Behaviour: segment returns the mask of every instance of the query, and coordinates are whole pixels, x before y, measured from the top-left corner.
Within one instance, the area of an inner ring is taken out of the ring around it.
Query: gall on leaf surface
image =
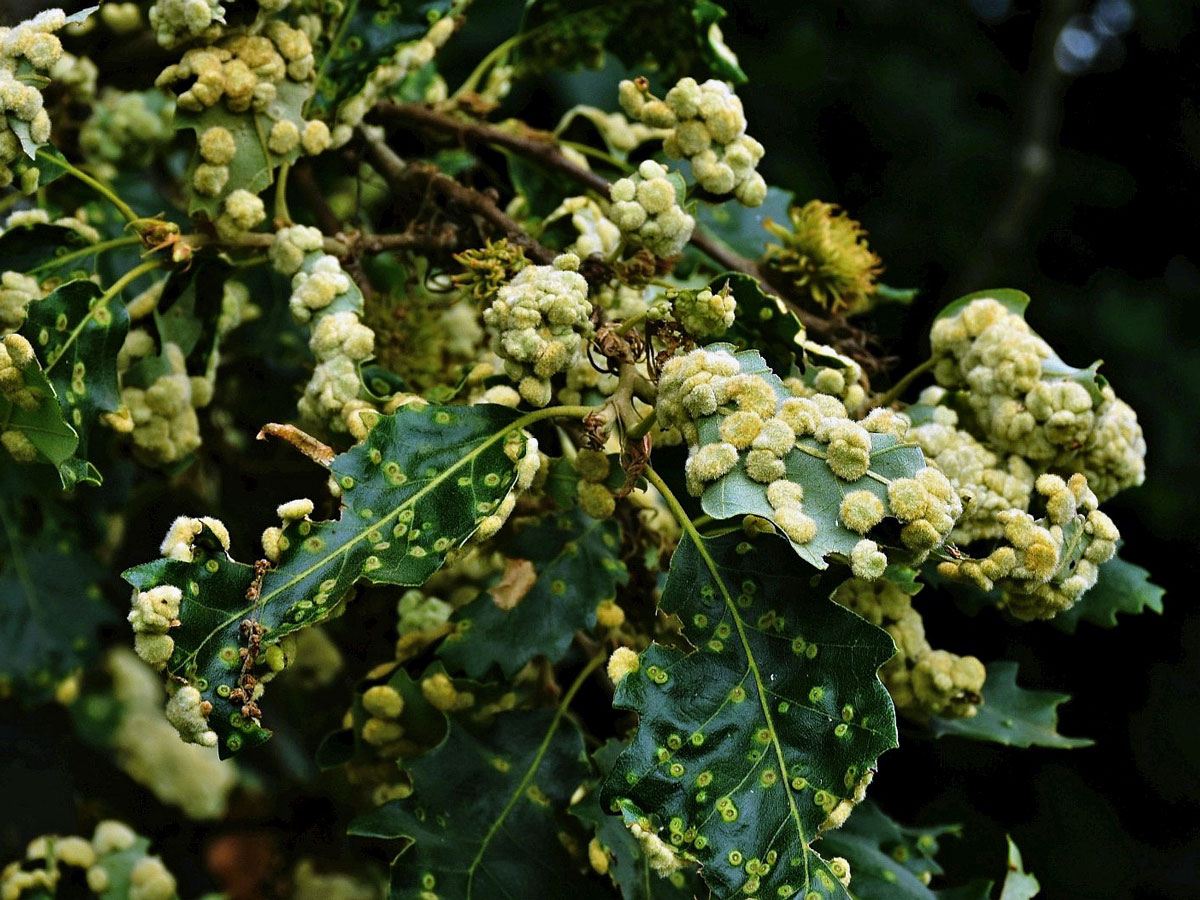
[[[802,437],[784,459],[787,479],[804,486],[803,511],[817,523],[816,537],[805,544],[791,542],[796,554],[820,570],[828,567],[826,557],[835,553],[847,558],[863,536],[845,527],[840,520],[841,499],[851,491],[866,490],[878,496],[883,504],[886,518],[892,515],[887,489],[890,481],[912,476],[926,464],[922,452],[916,445],[904,443],[892,435],[871,434],[870,466],[867,473],[855,481],[845,481],[836,476],[826,462],[825,445],[810,437]],[[775,521],[775,511],[766,498],[766,485],[753,480],[746,474],[744,453],[732,470],[709,484],[701,498],[704,512],[718,520],[751,514]],[[756,350],[734,353],[742,373],[761,376],[769,382],[781,401],[792,396]],[[720,440],[720,423],[729,410],[723,408],[697,422],[701,445]],[[732,351],[730,344],[714,344],[707,349]]]
[[[706,894],[698,873],[692,868],[685,867],[664,877],[654,871],[640,844],[621,818],[607,814],[600,804],[597,784],[582,801],[571,808],[571,814],[588,825],[608,860],[608,875],[619,890],[624,900],[689,900]],[[609,772],[628,744],[611,738],[592,755],[599,772]]]
[[[389,900],[421,900],[433,896],[463,900],[491,900],[505,896],[525,900],[559,900],[566,895],[583,900],[612,896],[597,881],[580,877],[578,866],[560,839],[566,822],[565,810],[574,791],[590,772],[579,728],[562,715],[562,710],[517,711],[498,715],[489,727],[470,726],[453,716],[441,744],[404,767],[414,783],[412,797],[386,803],[350,824],[350,834],[387,839],[406,838],[411,842],[392,863]]]
[[[700,862],[702,874],[717,900],[743,896],[848,898],[848,894],[811,845],[831,813],[860,794],[883,752],[897,745],[894,707],[876,672],[895,653],[888,634],[808,589],[807,573],[797,567],[786,543],[767,534],[748,541],[740,531],[708,539],[687,528],[673,556],[660,609],[679,616],[692,653],[654,644],[640,655],[640,667],[618,683],[613,705],[639,713],[639,729],[603,784],[600,801],[605,810],[620,810],[627,821],[648,820],[679,853]]]
[[[333,460],[331,471],[344,493],[340,519],[320,522],[301,521],[289,524],[278,563],[265,574],[257,602],[246,599],[255,578],[254,567],[231,559],[209,533],[198,541],[193,562],[163,558],[128,570],[122,576],[139,591],[167,583],[182,590],[180,625],[169,631],[176,644],[167,672],[193,682],[213,707],[208,726],[218,734],[221,753],[226,756],[267,741],[271,733],[255,720],[241,717],[240,706],[227,699],[241,672],[239,649],[247,645],[238,632],[242,621],[252,618],[264,628],[263,645],[276,644],[282,637],[328,618],[347,591],[362,577],[379,584],[420,585],[443,564],[447,552],[470,538],[484,517],[492,513],[516,481],[516,464],[505,451],[505,442],[524,444],[519,414],[506,407],[486,404],[468,407],[404,407],[392,416],[385,416],[363,442]]]
[[[89,436],[103,413],[116,411],[121,404],[116,363],[117,356],[129,329],[129,318],[120,291],[104,299],[104,291],[91,280],[75,280],[64,283],[40,301],[31,305],[27,321],[22,331],[44,361],[46,377],[53,386],[64,417],[79,434],[78,455],[86,458]],[[91,476],[83,480],[99,482],[99,475],[91,465],[86,464]]]
[[[627,566],[620,560],[621,528],[615,520],[594,520],[577,507],[567,512],[550,515],[538,522],[516,524],[510,538],[501,547],[507,558],[532,561],[538,578],[516,604],[505,610],[488,591],[457,612],[453,620],[458,628],[443,642],[438,655],[451,667],[477,679],[495,665],[509,679],[535,656],[543,656],[551,662],[559,662],[569,649],[575,630],[595,627],[597,603],[615,598],[618,586],[628,582]]]
[[[986,681],[982,690],[983,700],[976,717],[953,719],[933,717],[929,723],[935,736],[954,735],[965,738],[1023,748],[1034,746],[1057,748],[1073,748],[1089,746],[1094,743],[1091,739],[1065,737],[1057,732],[1057,707],[1070,697],[1056,692],[1024,689],[1016,684],[1018,663],[1009,661],[988,663]]]

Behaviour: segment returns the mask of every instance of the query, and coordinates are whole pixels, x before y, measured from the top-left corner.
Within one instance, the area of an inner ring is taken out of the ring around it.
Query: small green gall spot
[[[668,768],[668,773],[675,778],[679,778],[686,774],[686,769],[680,762],[673,762]]]
[[[398,486],[404,483],[407,479],[402,467],[395,461],[389,461],[383,465],[384,476],[392,486]]]
[[[221,660],[227,664],[232,665],[239,663],[240,659],[238,648],[231,646],[223,647],[219,652],[219,656]]]
[[[240,735],[236,734],[231,734],[226,739],[226,746],[233,752],[237,752],[242,747],[242,739]]]
[[[368,556],[364,562],[363,567],[364,572],[370,572],[375,571],[382,567],[382,563],[377,556]]]
[[[729,864],[735,867],[740,867],[744,860],[743,854],[735,849],[728,852],[727,859]]]
[[[790,708],[790,703],[786,701],[781,701],[777,706],[777,711],[782,714],[787,713]]]
[[[805,652],[807,645],[806,641],[802,637],[797,637],[792,642],[792,651],[798,655],[802,654]]]
[[[771,732],[769,728],[764,727],[757,730],[754,735],[754,739],[757,743],[765,745],[771,742]]]
[[[650,665],[645,670],[647,677],[656,683],[660,685],[664,684],[668,681],[669,677],[668,673],[656,665]]]
[[[215,559],[211,559],[206,561],[204,565],[205,569],[210,573],[216,573],[219,569],[219,565]]]
[[[400,538],[404,536],[408,530],[408,526],[402,523],[399,523],[392,528],[392,534],[394,538]]]
[[[731,634],[731,626],[725,622],[721,622],[714,630],[714,636],[723,640],[728,639]]]
[[[436,881],[435,876],[431,873],[425,873],[422,877],[421,882],[424,889],[431,890],[436,886]]]
[[[846,722],[852,721],[854,714],[854,708],[850,703],[843,706],[841,713],[842,719]]]
[[[377,465],[382,462],[382,452],[377,448],[371,448],[367,455],[372,463]]]
[[[312,530],[312,523],[308,521],[301,521],[297,527],[298,533],[302,536],[306,536],[310,534]]]
[[[423,558],[428,554],[424,547],[416,546],[411,546],[408,551],[409,555],[415,558]]]
[[[311,552],[320,552],[324,547],[324,543],[320,536],[312,535],[303,542],[303,548]]]
[[[813,659],[817,656],[818,652],[818,648],[816,644],[809,644],[805,651],[805,655],[809,660]]]
[[[551,592],[557,596],[563,596],[566,592],[567,586],[564,580],[556,579],[550,585]],[[667,680],[664,676],[663,681]]]
[[[450,546],[452,542],[449,538],[443,537],[434,541],[432,547],[435,552],[441,553],[447,550]]]
[[[347,474],[339,480],[339,483],[343,489],[347,490],[352,489],[355,485],[355,479]]]
[[[496,473],[488,473],[483,479],[485,486],[492,488],[497,487],[501,481],[500,475]]]
[[[835,727],[834,732],[835,736],[839,738],[845,737],[849,732],[849,726],[845,723],[840,723]]]
[[[697,835],[694,841],[694,846],[698,849],[704,849],[707,845],[708,842],[706,837],[703,835]]]
[[[67,315],[64,313],[60,313],[55,320],[55,329],[61,332],[67,329],[69,322]]]
[[[696,731],[690,736],[689,740],[692,745],[699,747],[704,743],[705,737],[702,732]]]
[[[639,778],[637,774],[631,771],[626,773],[626,780],[628,784],[633,785],[637,784]]]
[[[216,687],[215,691],[218,696],[222,698],[228,698],[231,692],[231,687],[227,684],[221,684]]]
[[[189,580],[187,585],[189,593],[194,596],[198,596],[200,592],[199,586],[197,582],[193,580]]]
[[[713,774],[710,770],[706,770],[697,775],[696,782],[697,786],[702,787],[706,787],[713,782]]]
[[[815,703],[820,702],[824,695],[824,688],[820,686],[815,686],[809,691],[808,698],[810,702]]]
[[[511,765],[508,760],[498,756],[491,759],[491,765],[498,771],[504,773],[510,770]]]
[[[707,616],[703,614],[696,614],[693,618],[693,622],[698,627],[703,628],[707,626],[708,620]]]
[[[737,544],[735,550],[740,555],[744,555],[750,552],[753,546],[748,542],[743,541]]]
[[[722,652],[724,648],[724,642],[714,639],[707,642],[707,647],[714,652]]]
[[[677,734],[672,734],[668,736],[667,745],[671,750],[677,750],[681,748],[682,744],[682,738]]]
[[[375,518],[375,514],[373,509],[369,508],[364,508],[359,511],[359,516],[362,518],[367,520]]]
[[[744,687],[739,684],[730,690],[728,697],[729,701],[733,703],[742,703],[746,698],[746,692]]]
[[[807,779],[802,776],[797,776],[791,780],[791,785],[794,790],[800,791],[806,789],[808,785]]]
[[[760,783],[765,787],[770,787],[777,783],[778,779],[778,774],[774,768],[768,768],[763,770],[760,776]]]

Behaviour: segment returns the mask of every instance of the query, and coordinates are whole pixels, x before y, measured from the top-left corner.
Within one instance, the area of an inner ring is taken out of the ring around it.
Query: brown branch
[[[539,264],[550,264],[556,253],[530,237],[521,226],[504,213],[488,195],[460,183],[441,172],[434,166],[423,163],[406,163],[382,141],[364,134],[363,145],[367,161],[384,179],[400,202],[411,202],[424,191],[431,190],[439,194],[451,204],[480,219],[524,250],[528,257]]]
[[[519,123],[511,128],[503,128],[481,122],[461,119],[424,105],[387,101],[377,105],[368,116],[368,120],[411,129],[417,128],[453,136],[463,148],[489,145],[504,148],[534,161],[545,168],[567,176],[586,188],[604,196],[609,197],[610,182],[602,176],[579,165],[563,153],[553,134],[531,128]],[[771,273],[756,262],[736,253],[699,228],[695,229],[690,243],[723,268],[749,275],[759,280],[767,293],[779,297],[797,317],[808,332],[826,337],[872,369],[879,370],[878,360],[868,349],[869,338],[866,332],[841,317],[825,319],[798,305],[772,280]]]
[[[318,226],[325,234],[336,234],[341,231],[341,222],[330,206],[315,178],[311,163],[307,162],[294,166],[291,171],[291,176],[294,182],[303,192],[316,218]]]

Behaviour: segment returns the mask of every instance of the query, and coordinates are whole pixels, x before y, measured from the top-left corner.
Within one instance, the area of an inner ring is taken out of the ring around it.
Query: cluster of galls
[[[1143,483],[1145,442],[1134,412],[1105,384],[1097,388],[1098,398],[1072,374],[1065,373],[1049,345],[1030,328],[1023,318],[993,298],[979,298],[967,304],[955,314],[938,319],[930,332],[933,352],[938,361],[933,373],[941,386],[961,390],[987,443],[998,450],[1017,454],[1038,467],[1066,473],[1082,472],[1101,501],[1125,488]],[[1077,377],[1090,378],[1086,371]]]
[[[378,420],[378,409],[364,398],[359,366],[374,353],[375,333],[360,321],[357,303],[350,300],[353,282],[336,257],[318,252],[324,243],[320,230],[306,226],[292,226],[278,230],[269,251],[271,262],[278,271],[293,278],[289,306],[294,318],[301,323],[312,322],[309,346],[318,362],[298,406],[301,416],[310,422],[326,424],[335,431],[348,431],[357,439],[362,440]]]
[[[690,240],[695,227],[695,219],[683,210],[667,168],[652,160],[644,160],[632,176],[616,180],[610,188],[611,205],[607,216],[631,243],[644,247],[657,257],[669,257],[680,253]]]
[[[143,168],[149,164],[155,152],[169,141],[174,133],[171,127],[172,103],[163,101],[157,92],[127,92],[106,86],[97,102],[92,105],[91,114],[79,131],[79,147],[88,162],[109,178],[115,174],[117,167]]]
[[[592,306],[588,299],[587,283],[578,272],[579,258],[573,254],[563,254],[555,259],[553,265],[524,267],[507,285],[500,288],[493,302],[482,314],[492,336],[492,349],[505,360],[505,373],[515,382],[522,397],[533,406],[545,407],[552,396],[551,377],[568,369],[574,364],[590,335]]]
[[[48,9],[14,27],[0,27],[0,189],[13,183],[15,168],[22,168],[20,162],[24,155],[21,141],[14,130],[14,123],[25,130],[34,144],[44,144],[50,139],[51,123],[38,87],[26,83],[25,75],[18,77],[18,70],[26,65],[45,75],[63,55],[62,44],[54,33],[65,26],[67,17],[61,9]],[[28,193],[37,187],[38,170],[25,166],[21,186]]]
[[[27,382],[26,371],[37,366],[32,345],[22,336],[10,333],[0,343],[0,396],[14,409],[27,411],[36,410],[43,400],[42,387]],[[33,461],[37,456],[37,448],[25,433],[17,427],[0,430],[0,443],[14,460],[25,463]]]
[[[1065,481],[1059,476],[1047,473],[1038,477],[1035,488],[1045,501],[1045,516],[1040,520],[1017,508],[999,513],[1004,542],[981,560],[958,560],[939,563],[939,574],[973,582],[984,590],[1001,589],[1001,605],[1019,619],[1049,618],[1070,607],[1097,582],[1099,566],[1113,557],[1120,534],[1112,520],[1097,508],[1097,499],[1084,475],[1077,473]]]
[[[933,649],[926,638],[921,615],[913,608],[911,597],[900,587],[890,581],[853,578],[840,585],[832,599],[874,624],[885,629],[895,642],[898,653],[880,669],[880,676],[892,697],[898,711],[922,722],[932,716],[959,718],[976,716],[986,675],[984,665],[974,656],[961,657],[947,651]]]
[[[615,499],[606,484],[610,471],[610,462],[608,457],[603,451],[584,448],[577,452],[574,464],[579,477],[577,488],[580,506],[586,514],[595,519],[608,519],[615,510]]]
[[[78,836],[41,835],[28,844],[24,861],[12,861],[0,873],[0,899],[17,900],[23,895],[40,898],[57,896],[61,888],[62,896],[75,896],[83,888],[98,896],[120,896],[126,900],[175,900],[176,882],[159,857],[149,855],[137,846],[141,840],[131,828],[115,819],[98,822],[91,840]],[[136,857],[130,866],[130,854]]]
[[[701,84],[686,76],[669,90],[662,101],[649,93],[648,83],[643,79],[622,81],[619,86],[619,97],[622,107],[629,116],[653,128],[669,129],[662,145],[668,157],[688,159],[694,177],[701,187],[713,194],[726,195],[732,193],[740,203],[752,207],[761,205],[767,194],[766,182],[755,168],[765,153],[762,144],[745,134],[747,124],[741,101],[725,82],[709,80]]]
[[[735,322],[736,300],[727,283],[721,290],[714,294],[708,287],[697,291],[682,291],[674,298],[673,311],[676,320],[693,336],[700,339],[709,339],[722,336]]]

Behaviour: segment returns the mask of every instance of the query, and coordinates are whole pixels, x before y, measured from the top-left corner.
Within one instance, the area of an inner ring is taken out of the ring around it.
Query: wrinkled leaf
[[[747,80],[732,51],[725,45],[718,23],[726,14],[723,8],[711,0],[631,0],[619,4],[598,0],[527,0],[521,31],[528,37],[518,47],[519,67],[525,71],[543,72],[555,68],[575,69],[582,64],[599,66],[605,50],[615,53],[629,68],[650,64],[662,74],[667,87],[684,75],[700,76],[704,72],[739,85]]]
[[[598,791],[592,790],[586,798],[571,808],[572,815],[591,826],[597,840],[609,859],[608,875],[619,889],[624,900],[690,900],[705,894],[699,875],[694,870],[682,869],[665,878],[653,871],[639,843],[620,818],[607,814],[600,805]],[[593,759],[602,775],[609,773],[627,744],[611,739],[593,754]]]
[[[686,637],[698,649],[688,653],[654,643],[640,655],[640,668],[619,683],[613,705],[639,713],[639,728],[603,785],[600,801],[606,810],[621,809],[627,820],[648,817],[663,839],[703,865],[702,874],[716,898],[751,896],[847,897],[845,890],[810,845],[834,808],[853,799],[885,750],[897,745],[893,703],[877,677],[877,668],[895,652],[888,635],[807,588],[807,572],[796,565],[786,543],[766,534],[749,542],[738,531],[706,540],[687,529],[673,557],[660,609],[680,616]]]
[[[63,284],[42,300],[32,305],[23,332],[45,362],[47,377],[54,386],[63,414],[79,432],[79,455],[86,455],[89,435],[103,413],[117,410],[121,403],[115,360],[129,329],[129,317],[119,292],[101,303],[103,290],[91,280],[75,280]]]
[[[891,480],[912,476],[926,464],[918,446],[902,443],[893,435],[873,434],[869,473],[854,482],[843,481],[834,474],[825,461],[824,445],[810,437],[801,438],[785,459],[786,477],[804,487],[803,511],[817,522],[817,535],[806,544],[793,544],[796,553],[818,569],[827,568],[826,556],[837,553],[847,558],[862,536],[844,527],[840,520],[840,505],[845,494],[853,490],[869,490],[882,500],[886,514],[891,512],[886,489]],[[721,519],[752,514],[774,521],[774,510],[766,499],[766,485],[748,478],[743,457],[727,475],[709,484],[702,496],[702,507],[707,514]],[[743,373],[761,375],[770,383],[781,400],[791,396],[757,351],[744,351],[735,354]],[[697,422],[701,445],[721,440],[719,431],[722,415],[720,411]],[[727,345],[716,344],[709,349],[732,349]]]
[[[868,800],[855,811],[845,825],[822,836],[818,846],[825,855],[844,857],[850,864],[852,894],[860,900],[946,900],[951,894],[958,900],[987,900],[991,892],[991,882],[979,882],[949,891],[931,889],[925,881],[942,874],[943,870],[936,860],[939,838],[945,835],[959,836],[961,829],[958,825],[912,828],[899,825]]]
[[[229,130],[235,142],[235,154],[229,165],[229,178],[217,196],[204,195],[191,188],[196,167],[203,162],[197,149],[194,153],[185,176],[189,191],[189,215],[203,212],[214,221],[223,210],[225,197],[240,188],[257,195],[272,183],[274,170],[284,162],[294,162],[301,154],[300,144],[284,155],[276,154],[268,148],[267,140],[274,123],[289,120],[303,133],[305,122],[300,110],[312,94],[312,85],[285,79],[277,83],[277,98],[264,112],[252,110],[236,114],[219,102],[197,113],[177,108],[174,119],[175,130],[192,129],[198,137],[211,127],[220,126]]]
[[[564,723],[561,711],[512,712],[498,716],[491,727],[478,734],[452,719],[446,736],[435,749],[406,766],[415,787],[412,797],[390,802],[357,819],[349,829],[353,835],[392,839],[403,837],[412,841],[392,863],[391,900],[423,900],[432,894],[457,900],[490,900],[504,896],[526,900],[558,900],[566,895],[585,899],[603,895],[596,882],[583,878],[559,838],[561,810],[589,771],[581,734],[573,723]]]
[[[1074,634],[1080,622],[1085,621],[1106,628],[1117,627],[1117,613],[1139,614],[1147,610],[1162,614],[1164,589],[1152,583],[1148,570],[1116,557],[1100,566],[1096,584],[1081,597],[1073,606],[1057,615],[1051,620],[1052,624],[1069,634]]]
[[[461,0],[433,0],[429,2],[387,2],[383,0],[349,0],[344,5],[344,11],[337,21],[331,46],[316,50],[321,60],[317,88],[310,105],[310,114],[325,115],[362,89],[375,69],[392,58],[400,47],[423,37],[433,22],[445,15],[456,15],[467,4]]]
[[[930,724],[935,736],[951,735],[1023,748],[1034,746],[1069,748],[1088,746],[1094,743],[1091,739],[1066,737],[1057,733],[1057,706],[1069,699],[1069,695],[1046,691],[1022,689],[1016,684],[1017,662],[993,662],[987,666],[987,678],[982,691],[983,702],[976,717],[956,719],[932,718]]]
[[[141,591],[160,584],[172,584],[184,591],[179,627],[170,630],[176,646],[167,672],[202,683],[204,697],[214,704],[209,726],[219,734],[223,756],[268,740],[271,733],[254,720],[243,720],[237,707],[220,695],[236,685],[239,673],[240,622],[253,616],[266,629],[263,645],[276,644],[283,636],[326,619],[353,584],[364,577],[375,583],[419,585],[441,566],[449,549],[460,545],[499,504],[515,481],[515,463],[504,451],[506,437],[523,444],[518,413],[499,405],[406,408],[383,418],[364,442],[335,458],[330,469],[344,492],[340,519],[333,521],[292,523],[285,533],[286,544],[278,563],[265,574],[257,603],[245,599],[254,579],[254,567],[234,561],[210,541],[207,549],[198,545],[194,562],[160,559],[125,571],[124,578]]]
[[[621,545],[621,527],[613,520],[597,521],[578,508],[567,513],[548,515],[536,522],[519,526],[501,548],[507,557],[532,561],[537,574],[536,582],[512,609],[503,609],[492,594],[485,592],[455,614],[456,631],[446,638],[438,654],[450,666],[478,678],[496,665],[508,679],[536,655],[557,663],[569,649],[575,630],[595,627],[597,603],[615,598],[617,586],[628,582],[628,572],[618,556]]]

